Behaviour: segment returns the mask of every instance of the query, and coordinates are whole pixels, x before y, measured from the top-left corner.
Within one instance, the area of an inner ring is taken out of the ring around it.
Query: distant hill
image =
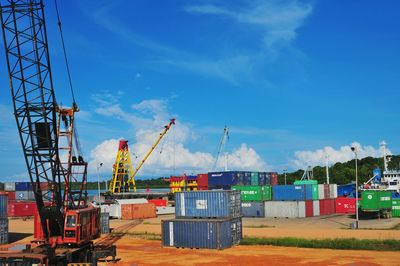
[[[330,167],[329,168],[330,183],[343,184],[349,183],[355,180],[355,159],[347,162],[341,163],[337,163]],[[383,171],[383,158],[366,157],[358,161],[358,172],[359,182],[364,182],[368,180],[372,177],[372,170],[378,167]],[[326,168],[318,166],[313,168],[314,174],[314,179],[318,180],[319,183],[323,183],[326,182]],[[301,178],[304,172],[303,170],[298,170],[291,173],[287,173],[287,184],[292,184],[294,180],[297,180]],[[388,169],[399,169],[400,161],[400,155],[394,155],[388,165]],[[279,184],[284,184],[284,174],[279,174]]]

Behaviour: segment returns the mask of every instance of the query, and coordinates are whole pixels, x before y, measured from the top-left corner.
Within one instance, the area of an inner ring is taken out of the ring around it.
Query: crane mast
[[[17,125],[29,176],[32,183],[36,202],[40,216],[44,218],[41,223],[45,238],[62,236],[64,220],[62,210],[64,206],[61,194],[61,188],[62,176],[58,151],[57,124],[57,104],[54,92],[50,63],[45,19],[42,1],[35,1],[23,0],[17,1],[9,0],[1,2],[1,20],[6,58],[15,117]],[[43,193],[40,188],[40,182],[47,182],[51,190],[51,195]],[[49,201],[50,205],[46,206],[44,201]]]

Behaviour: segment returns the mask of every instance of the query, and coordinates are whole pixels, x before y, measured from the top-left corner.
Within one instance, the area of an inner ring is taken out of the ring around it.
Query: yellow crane
[[[156,141],[150,149],[136,168],[135,171],[132,171],[132,166],[128,149],[127,141],[123,141],[123,150],[121,147],[121,143],[118,151],[116,161],[114,165],[113,174],[110,184],[109,192],[114,193],[119,193],[125,191],[130,191],[132,186],[136,193],[135,177],[137,173],[160,142],[169,130],[171,126],[175,124],[175,120],[176,119],[172,118],[167,126],[166,125]]]

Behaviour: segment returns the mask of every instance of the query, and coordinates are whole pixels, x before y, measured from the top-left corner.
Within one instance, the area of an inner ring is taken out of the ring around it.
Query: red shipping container
[[[311,200],[307,200],[309,201],[305,201],[306,213],[306,217],[313,217],[313,201]]]
[[[155,206],[160,207],[166,207],[167,205],[167,200],[163,199],[152,199],[148,200],[149,203],[153,203]]]
[[[278,185],[278,174],[274,172],[272,173],[271,174],[271,181],[270,179],[271,185]]]
[[[203,187],[208,187],[208,174],[198,174],[196,180],[198,188],[200,187],[205,188]]]
[[[8,193],[7,191],[8,197],[8,201],[10,202],[11,201],[15,201],[16,197],[16,192],[14,191],[9,191]]]
[[[36,202],[22,202],[12,201],[8,203],[8,213],[9,217],[23,217],[34,216],[34,215],[37,211],[37,209]]]
[[[335,212],[335,200],[333,199],[322,199],[324,200],[319,200],[320,208],[320,215],[327,215],[334,214]]]
[[[338,197],[335,202],[336,202],[336,213],[348,213],[355,214],[356,209],[355,206],[356,199],[354,198]],[[357,200],[361,200],[360,198]]]
[[[197,187],[197,190],[201,191],[204,190],[208,190],[208,187]]]

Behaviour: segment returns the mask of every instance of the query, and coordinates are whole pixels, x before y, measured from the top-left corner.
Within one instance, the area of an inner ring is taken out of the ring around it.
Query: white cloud
[[[277,45],[288,44],[296,38],[298,28],[303,24],[305,19],[312,13],[312,6],[309,4],[303,4],[296,0],[290,0],[286,1],[253,1],[251,6],[241,10],[225,7],[207,4],[205,5],[195,5],[186,7],[186,11],[193,13],[227,16],[241,23],[253,24],[262,28],[264,32],[263,41],[268,48],[272,48]]]
[[[303,169],[308,166],[322,166],[326,164],[326,157],[328,154],[329,163],[332,164],[339,162],[346,162],[350,160],[354,159],[355,154],[351,151],[351,147],[356,147],[359,159],[371,156],[372,157],[381,157],[382,153],[380,149],[369,145],[363,146],[359,142],[354,142],[350,145],[343,146],[338,149],[334,149],[333,147],[327,146],[322,149],[318,149],[314,151],[295,151],[295,159],[291,160],[293,167],[299,167]],[[390,153],[390,151],[387,152]]]
[[[157,176],[174,174],[208,172],[212,168],[215,159],[213,155],[207,152],[199,151],[194,151],[188,148],[188,143],[196,141],[197,137],[194,130],[191,125],[183,122],[178,118],[170,130],[150,156],[138,174],[139,176],[144,175]],[[131,154],[133,167],[137,166],[151,148],[159,136],[164,126],[168,124],[169,120],[173,117],[168,110],[168,100],[150,99],[131,105],[131,111],[127,112],[120,107],[116,108],[111,108],[106,104],[101,105],[98,114],[106,116],[114,116],[126,123],[131,125],[132,131],[124,132],[122,137],[132,141],[128,143]],[[246,144],[242,144],[241,146],[228,155],[229,168],[233,169],[262,170],[266,168],[266,164],[253,148],[249,148]],[[91,159],[90,164],[91,172],[96,171],[96,165],[101,162],[103,165],[100,170],[103,173],[110,173],[116,157],[119,140],[114,138],[106,140],[96,146],[91,152]],[[99,103],[104,103],[104,101],[99,101]],[[221,159],[220,164],[224,164]],[[219,165],[221,169],[224,167]]]

